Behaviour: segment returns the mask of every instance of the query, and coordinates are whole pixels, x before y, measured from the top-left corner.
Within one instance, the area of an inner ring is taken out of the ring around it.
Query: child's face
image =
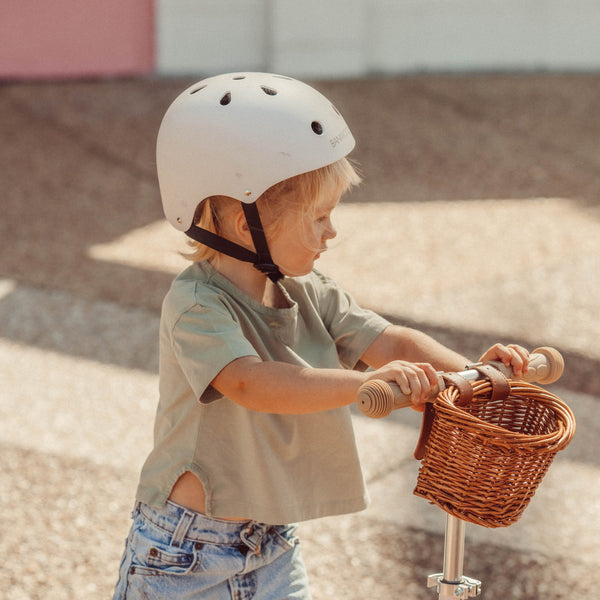
[[[331,219],[332,212],[338,204],[343,191],[341,186],[333,183],[324,187],[316,201],[314,211],[306,211],[299,225],[297,212],[291,211],[286,213],[280,227],[275,235],[268,241],[274,263],[278,265],[283,274],[289,276],[301,276],[310,273],[316,260],[327,248],[327,241],[334,238],[337,234]]]

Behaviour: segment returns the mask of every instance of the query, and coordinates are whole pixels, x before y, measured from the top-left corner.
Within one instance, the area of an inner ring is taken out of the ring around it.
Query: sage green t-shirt
[[[206,263],[195,263],[176,279],[164,300],[160,328],[160,396],[154,431],[154,447],[142,469],[136,500],[152,505],[164,505],[177,479],[187,470],[197,475],[206,491],[206,514],[216,517],[239,517],[271,524],[282,524],[362,510],[369,502],[357,453],[349,407],[301,415],[279,415],[249,410],[220,395],[209,383],[231,361],[246,356],[256,356],[265,361],[277,361],[318,368],[361,368],[360,356],[390,323],[372,312],[361,308],[333,280],[315,271],[304,277],[283,279],[279,284],[291,307],[279,309],[264,306],[253,300]]]

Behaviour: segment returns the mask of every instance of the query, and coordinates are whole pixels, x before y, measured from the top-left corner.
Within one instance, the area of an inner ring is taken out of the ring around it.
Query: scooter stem
[[[465,522],[447,513],[446,520],[444,555],[444,572],[428,576],[428,587],[435,587],[439,593],[438,600],[452,600],[473,598],[481,593],[481,582],[463,575],[465,531]]]

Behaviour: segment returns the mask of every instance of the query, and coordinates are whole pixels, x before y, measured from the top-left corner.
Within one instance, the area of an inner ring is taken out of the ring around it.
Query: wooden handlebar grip
[[[379,380],[372,380],[363,384],[359,389],[357,397],[357,404],[362,413],[372,418],[382,418],[388,416],[393,410],[401,408],[410,407],[412,404],[410,397],[403,394],[400,388],[396,383]],[[430,396],[430,401],[433,401],[437,395],[445,386],[441,376],[437,387],[432,389]]]
[[[398,385],[392,382],[387,382],[380,380],[372,380],[360,386],[357,398],[357,403],[360,410],[363,414],[372,418],[382,418],[387,416],[396,408],[409,407],[411,403],[410,398],[403,395]]]
[[[490,364],[502,372],[508,378],[517,379],[521,381],[546,385],[556,382],[562,375],[564,368],[564,360],[561,354],[556,349],[549,347],[541,347],[534,350],[530,355],[530,360],[527,371],[517,378],[514,377],[510,368],[498,361],[490,361]]]
[[[357,405],[362,413],[372,418],[382,418],[387,416],[395,409],[411,406],[410,397],[403,394],[397,384],[380,380],[372,380],[363,384],[359,389],[357,397]],[[564,361],[562,356],[556,349],[548,347],[540,347],[531,353],[527,372],[518,378],[519,380],[534,383],[549,384],[558,380],[564,371]],[[514,378],[511,369],[499,361],[491,361],[490,364],[499,370],[508,378]],[[441,377],[437,389],[432,390],[430,398],[431,402],[445,386]]]

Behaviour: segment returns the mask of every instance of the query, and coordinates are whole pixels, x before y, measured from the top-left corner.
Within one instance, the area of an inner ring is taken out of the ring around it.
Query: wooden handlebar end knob
[[[529,369],[535,371],[535,381],[542,384],[550,384],[556,382],[562,376],[564,369],[564,359],[558,350],[550,347],[541,347],[533,350],[532,355],[539,354],[545,357],[543,364],[536,365],[534,361],[530,362]]]
[[[372,380],[362,385],[359,390],[357,398],[357,403],[360,410],[363,414],[372,418],[382,418],[388,416],[392,411],[394,404],[393,392],[388,384],[382,381]]]

